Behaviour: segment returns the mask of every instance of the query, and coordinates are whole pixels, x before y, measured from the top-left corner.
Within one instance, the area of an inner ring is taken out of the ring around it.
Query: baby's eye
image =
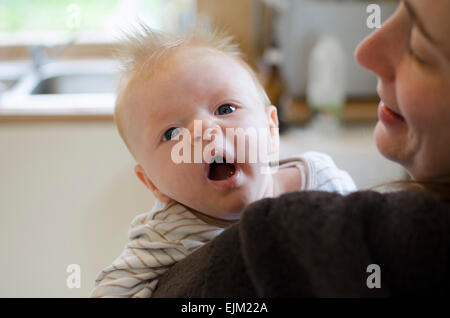
[[[219,107],[216,112],[218,115],[222,115],[234,112],[235,111],[235,107],[229,104],[224,104]]]
[[[175,127],[171,127],[173,128],[169,128],[164,134],[163,137],[163,141],[168,141],[170,140],[177,135],[181,131],[180,128]]]

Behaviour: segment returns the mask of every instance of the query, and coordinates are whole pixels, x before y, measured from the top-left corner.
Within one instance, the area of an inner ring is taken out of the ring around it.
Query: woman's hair
[[[414,191],[426,193],[443,200],[447,200],[450,201],[450,177],[444,177],[446,178],[441,178],[426,180],[415,180],[409,179],[394,181],[386,183],[381,184],[371,188],[372,189],[382,188],[386,188],[390,190],[401,190]]]

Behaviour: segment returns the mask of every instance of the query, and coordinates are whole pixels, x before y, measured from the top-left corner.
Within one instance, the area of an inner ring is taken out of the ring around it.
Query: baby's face
[[[262,174],[261,169],[268,164],[261,161],[249,164],[249,151],[258,151],[247,138],[245,144],[245,162],[238,164],[238,138],[227,133],[226,128],[235,128],[252,129],[257,132],[261,129],[267,132],[264,137],[268,143],[277,142],[278,134],[270,135],[270,127],[276,128],[278,124],[275,106],[265,107],[263,100],[251,76],[245,68],[233,58],[207,48],[190,48],[180,50],[170,56],[168,65],[149,79],[134,85],[127,94],[126,102],[132,123],[129,134],[134,148],[137,161],[136,172],[140,178],[156,195],[179,202],[205,214],[224,219],[237,219],[244,208],[250,203],[263,197],[272,178],[271,174]],[[190,133],[189,144],[191,152],[190,163],[175,163],[174,158],[174,145],[181,145],[186,132]],[[223,155],[228,162],[234,156],[234,163],[227,165],[210,165],[211,159],[215,155]],[[214,136],[211,140],[199,139],[194,140],[194,135],[198,135],[199,130],[202,137],[207,129]],[[200,157],[194,158],[194,153],[201,148],[206,154],[200,153]],[[201,121],[201,125],[196,127],[194,132],[194,121]],[[175,128],[186,128],[181,135]]]

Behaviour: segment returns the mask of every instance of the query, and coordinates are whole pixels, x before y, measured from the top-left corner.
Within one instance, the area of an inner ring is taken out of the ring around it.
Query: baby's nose
[[[201,132],[201,134],[194,134],[194,142],[197,143],[201,143],[204,145],[212,143],[216,144],[218,146],[223,146],[224,141],[225,137],[223,133],[221,128],[219,126],[216,126],[212,127],[205,127]]]
[[[220,126],[212,120],[205,119],[201,119],[197,119],[193,121],[189,128],[192,138],[194,142],[198,142],[206,140],[211,140],[213,134],[217,139],[222,133],[222,130]]]

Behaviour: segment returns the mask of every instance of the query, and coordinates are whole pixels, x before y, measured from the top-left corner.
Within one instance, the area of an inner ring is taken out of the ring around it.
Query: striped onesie
[[[208,223],[195,211],[177,202],[163,203],[156,199],[155,205],[150,212],[138,215],[133,219],[129,231],[129,241],[121,254],[115,261],[100,272],[95,282],[95,287],[91,293],[90,297],[131,297],[142,298],[151,297],[158,284],[159,277],[173,265],[220,234],[226,226],[213,225]],[[350,176],[345,171],[338,169],[330,157],[324,154],[315,152],[308,152],[301,155],[287,158],[279,161],[280,168],[294,166],[299,168],[302,178],[300,191],[309,190],[314,190],[334,192],[345,194],[356,190],[356,186]]]

